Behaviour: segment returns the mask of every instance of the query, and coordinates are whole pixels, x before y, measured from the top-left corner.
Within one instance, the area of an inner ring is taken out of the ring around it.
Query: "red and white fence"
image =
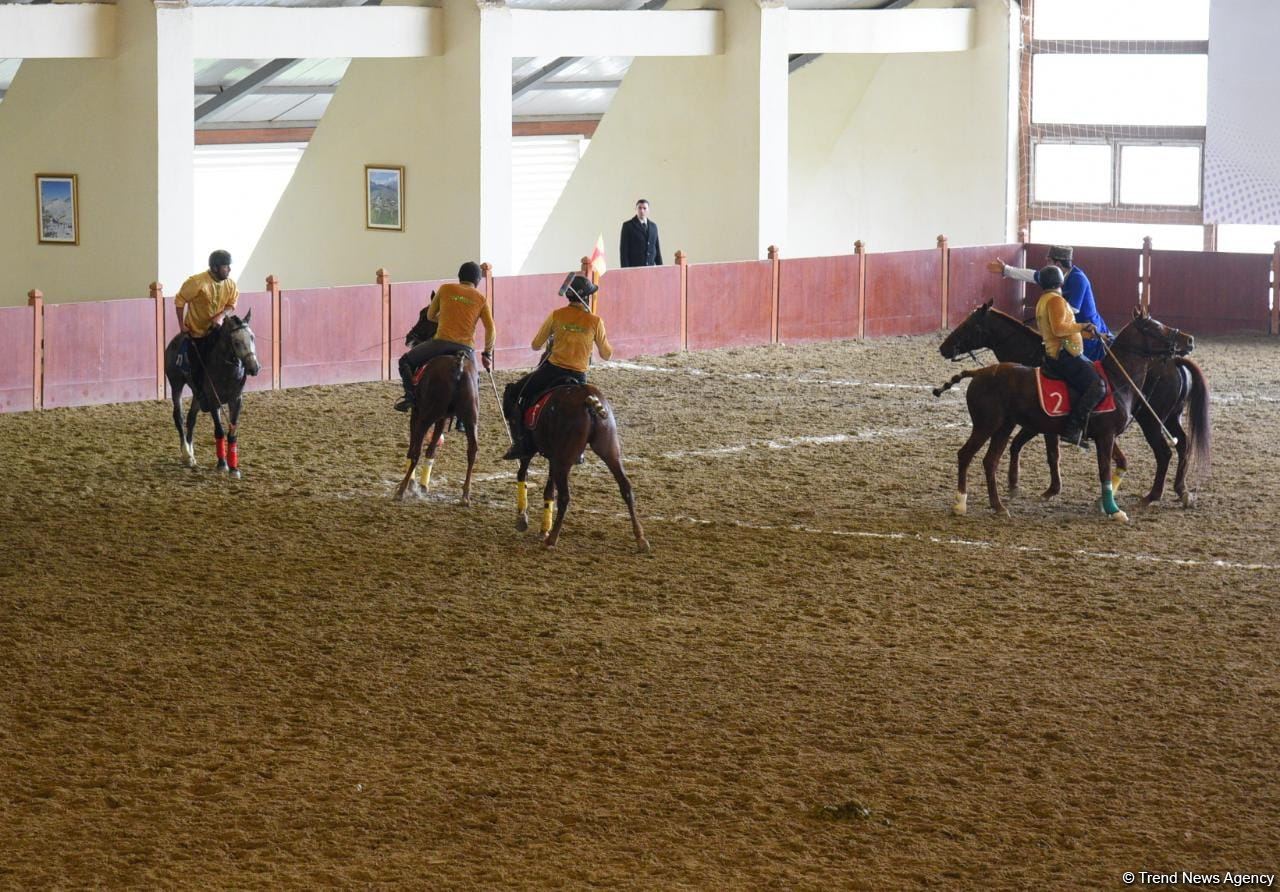
[[[1021,315],[1023,285],[988,273],[986,263],[995,257],[1015,265],[1038,264],[1048,246],[1019,243],[951,248],[942,236],[934,249],[873,254],[859,241],[851,255],[783,260],[773,248],[768,261],[692,264],[678,251],[675,266],[622,269],[606,273],[596,300],[618,358],[691,350],[925,333],[955,326],[978,304],[993,298],[998,309]],[[154,283],[147,298],[47,305],[40,291],[30,292],[27,306],[0,308],[0,412],[164,398],[163,348],[177,330],[172,300]],[[264,291],[240,294],[239,313],[252,309],[262,373],[248,383],[251,390],[393,379],[403,337],[442,280],[396,283],[385,270],[378,270],[373,285],[287,290],[269,276]],[[1201,334],[1280,331],[1280,302],[1271,297],[1280,274],[1280,242],[1274,255],[1154,251],[1148,238],[1140,250],[1076,247],[1075,262],[1088,272],[1103,317],[1119,328],[1140,303],[1167,324]],[[494,277],[485,263],[483,287],[490,299],[498,331],[496,362],[500,368],[530,367],[538,358],[528,343],[547,314],[564,302],[557,294],[561,274]]]

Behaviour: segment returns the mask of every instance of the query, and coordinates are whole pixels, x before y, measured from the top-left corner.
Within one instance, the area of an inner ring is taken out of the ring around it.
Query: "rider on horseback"
[[[1073,247],[1060,245],[1050,247],[1047,252],[1047,259],[1050,265],[1059,268],[1064,279],[1061,289],[1062,295],[1072,310],[1076,322],[1092,324],[1100,336],[1085,344],[1084,356],[1091,361],[1103,359],[1104,353],[1104,336],[1110,338],[1110,331],[1098,311],[1090,280],[1081,268],[1073,265]],[[987,267],[993,272],[1001,273],[1003,277],[1037,284],[1042,288],[1048,287],[1039,279],[1040,272],[1007,265],[999,259],[990,262]]]
[[[174,298],[179,327],[187,336],[179,350],[180,362],[190,381],[193,392],[203,403],[207,361],[216,342],[223,319],[237,307],[238,289],[234,280],[230,279],[231,257],[226,250],[215,250],[209,257],[209,270],[189,276]],[[194,352],[195,362],[190,361]]]
[[[1093,324],[1075,322],[1069,305],[1061,292],[1064,277],[1060,266],[1050,265],[1037,272],[1037,281],[1045,289],[1036,306],[1036,321],[1043,341],[1045,354],[1044,368],[1055,376],[1064,380],[1077,395],[1065,427],[1060,436],[1063,441],[1081,446],[1091,412],[1105,396],[1106,388],[1093,363],[1082,355],[1084,347],[1082,335],[1094,339],[1099,335]]]
[[[427,310],[427,320],[439,323],[434,337],[418,344],[399,358],[399,369],[405,394],[395,405],[396,411],[409,411],[414,405],[414,374],[432,358],[451,353],[464,353],[474,359],[474,339],[477,322],[483,323],[485,330],[485,349],[481,356],[484,369],[491,369],[496,333],[493,317],[485,295],[477,289],[481,279],[481,269],[477,263],[468,261],[461,266],[458,273],[459,282],[442,285],[436,292]]]
[[[608,341],[603,320],[589,310],[589,297],[599,289],[582,275],[575,275],[559,290],[568,300],[568,305],[552,312],[546,319],[532,341],[532,349],[539,350],[551,339],[550,353],[535,370],[505,388],[503,403],[504,414],[511,431],[513,443],[503,459],[519,459],[536,452],[536,447],[521,421],[522,412],[545,392],[562,383],[586,384],[592,346],[596,346],[602,359],[609,360],[613,351]]]

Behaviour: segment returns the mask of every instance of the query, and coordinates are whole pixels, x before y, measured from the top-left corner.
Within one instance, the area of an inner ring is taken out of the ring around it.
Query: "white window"
[[[1112,188],[1112,150],[1110,145],[1041,143],[1035,147],[1034,164],[1034,202],[1110,203]]]
[[[583,153],[588,141],[579,135],[515,137],[512,141],[512,228],[513,270],[521,269]]]
[[[1203,126],[1206,122],[1207,102],[1207,55],[1087,55],[1040,53],[1033,58],[1033,122],[1056,124],[1175,125]]]
[[[1127,204],[1173,205],[1197,207],[1200,203],[1200,187],[1201,153],[1199,146],[1157,146],[1123,145],[1121,149],[1120,203]]]
[[[1036,0],[1034,39],[1059,40],[1154,40],[1207,40],[1209,35],[1209,0]]]
[[[1136,249],[1141,248],[1145,236],[1152,236],[1154,248],[1160,250],[1203,251],[1204,231],[1202,226],[1135,223],[1104,223],[1077,221],[1032,221],[1030,231],[1030,239],[1033,243],[1080,245]]]

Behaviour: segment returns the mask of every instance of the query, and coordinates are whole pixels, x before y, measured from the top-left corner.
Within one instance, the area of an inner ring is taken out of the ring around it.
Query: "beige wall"
[[[186,91],[187,127],[183,132],[158,134],[157,16],[149,3],[120,5],[119,54],[111,59],[51,60],[33,59],[23,62],[0,108],[0,246],[0,305],[24,304],[27,291],[38,287],[50,302],[146,296],[148,283],[161,276],[159,191],[162,175],[160,141],[169,139],[168,156],[191,144],[189,87]],[[35,182],[36,173],[73,173],[78,176],[80,245],[37,245]]]
[[[940,233],[959,245],[1004,241],[1008,232],[1007,181],[1012,147],[1009,118],[1009,5],[1007,0],[978,0],[976,48],[967,52],[891,55],[826,55],[790,76],[789,200],[787,238],[777,240],[785,257],[849,253],[858,238],[877,251],[931,247]],[[619,228],[638,197],[648,197],[661,232],[664,260],[672,263],[676,249],[685,249],[693,262],[758,258],[754,232],[757,212],[756,143],[745,141],[742,104],[732,91],[735,60],[730,55],[689,59],[636,59],[523,268],[526,273],[569,269],[603,231],[609,263],[616,264]]]
[[[785,256],[813,256],[851,252],[854,241],[861,238],[873,252],[932,247],[943,233],[955,244],[999,243],[1009,237],[1008,194],[1012,145],[1009,113],[1010,89],[1016,94],[1017,82],[1010,84],[1009,4],[1004,0],[978,0],[976,48],[968,52],[869,56],[823,56],[791,76],[790,231]]]
[[[479,17],[496,11],[478,11],[473,0],[451,0],[446,7],[446,52],[443,56],[401,60],[353,60],[253,254],[239,274],[242,287],[261,288],[267,274],[276,274],[285,289],[372,282],[379,267],[386,267],[394,280],[407,281],[453,276],[463,261],[493,262],[496,274],[510,274],[510,212],[482,216],[480,195],[493,189],[492,207],[510,208],[510,56],[501,59],[503,34],[484,31],[485,51]],[[364,180],[366,164],[404,166],[404,231],[369,230],[365,226]],[[482,104],[495,102],[497,112],[482,116]],[[493,71],[500,75],[501,95],[494,95]]]

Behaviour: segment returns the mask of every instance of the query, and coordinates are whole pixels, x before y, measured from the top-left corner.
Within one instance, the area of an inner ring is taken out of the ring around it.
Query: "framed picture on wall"
[[[366,225],[367,229],[402,231],[404,227],[404,166],[365,165]]]
[[[79,240],[77,174],[36,174],[37,214],[38,243],[77,245]]]

